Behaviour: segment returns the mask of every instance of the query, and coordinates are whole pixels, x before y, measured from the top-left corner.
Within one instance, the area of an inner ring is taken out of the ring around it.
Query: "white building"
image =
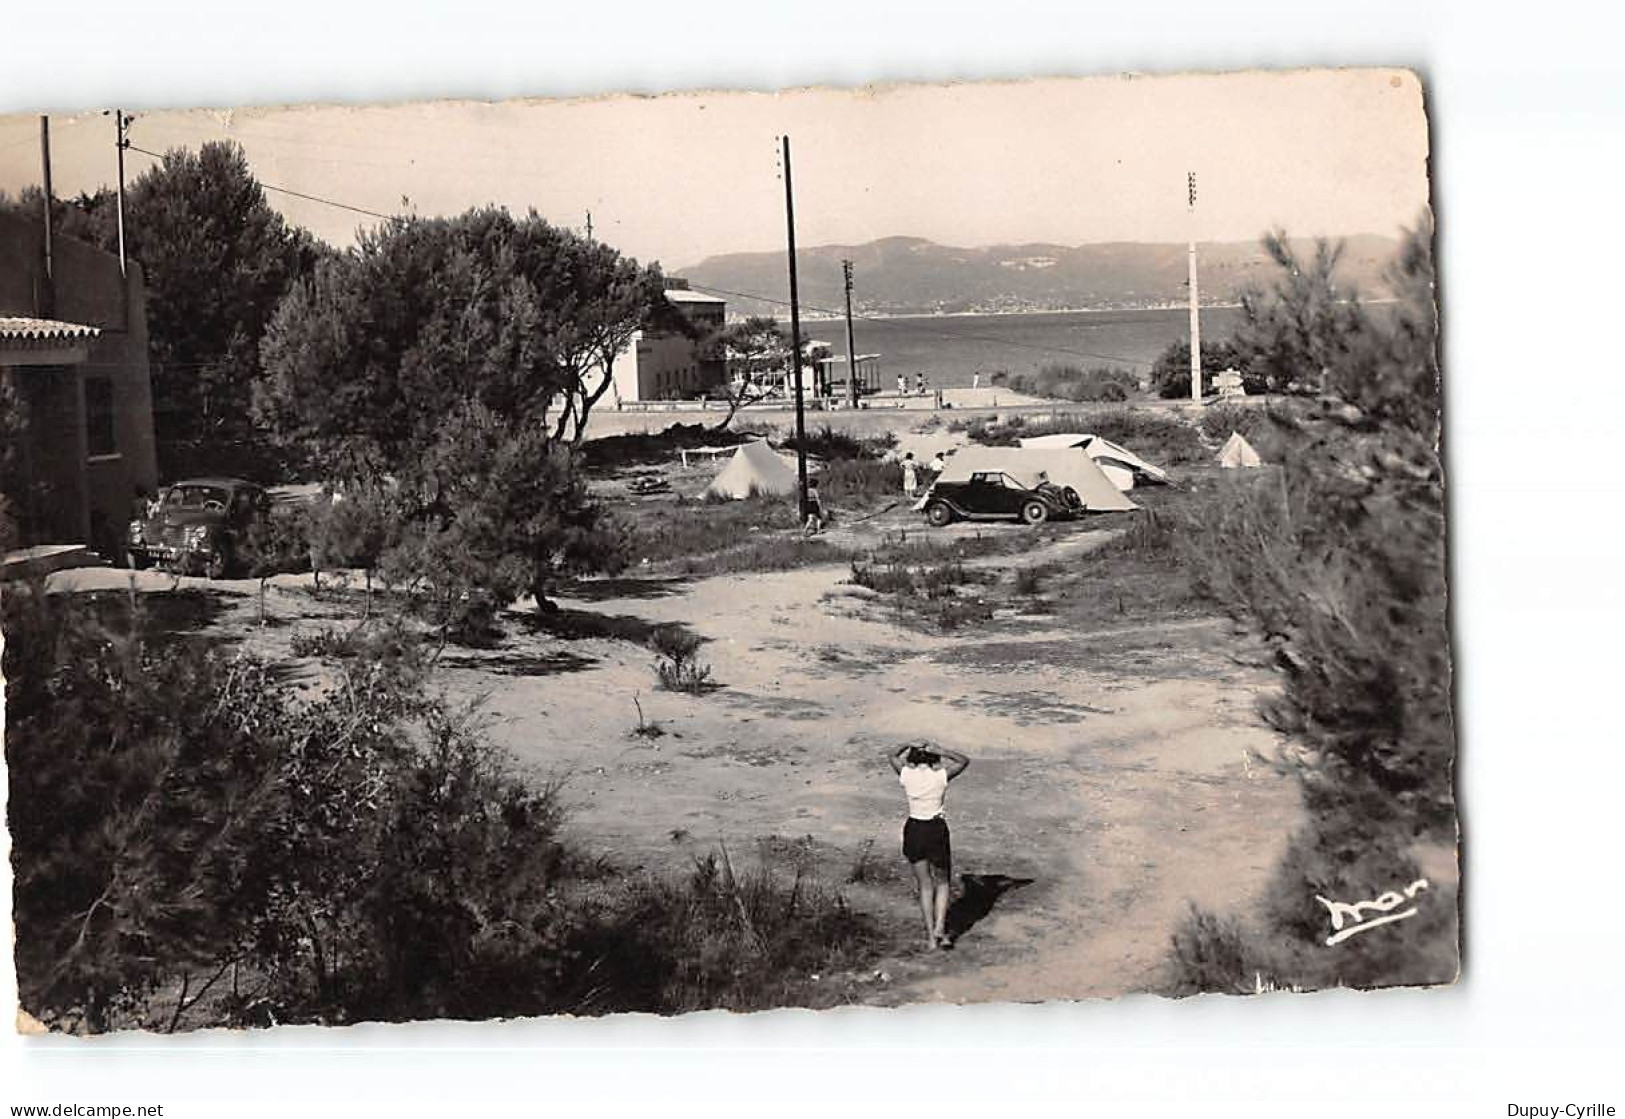
[[[673,331],[639,331],[611,365],[614,397],[621,402],[690,399],[706,394],[722,395],[727,367],[720,350],[704,347],[703,339],[691,339]],[[687,281],[668,277],[665,297],[707,336],[724,327],[726,300],[687,289]]]

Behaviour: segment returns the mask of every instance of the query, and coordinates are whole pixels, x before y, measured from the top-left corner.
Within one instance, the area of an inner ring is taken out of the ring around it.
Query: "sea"
[[[1030,373],[1047,364],[1068,364],[1086,368],[1113,365],[1144,374],[1170,343],[1189,340],[1189,321],[1187,308],[879,317],[859,318],[853,324],[858,354],[878,353],[882,388],[891,387],[900,373],[912,383],[916,374],[923,374],[934,388],[969,387],[978,371],[985,387],[994,372]],[[1212,340],[1228,337],[1242,319],[1239,307],[1210,307],[1200,311],[1203,336]],[[803,320],[803,338],[826,342],[837,356],[847,352],[844,320]]]

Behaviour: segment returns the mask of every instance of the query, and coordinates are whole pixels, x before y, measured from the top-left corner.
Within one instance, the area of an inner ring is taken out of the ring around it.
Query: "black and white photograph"
[[[395,1022],[1089,1000],[1452,985],[1460,974],[1459,864],[1438,323],[1426,88],[1410,69],[1352,68],[534,100],[27,113],[0,117],[0,517],[9,832],[21,1029],[75,1035]]]

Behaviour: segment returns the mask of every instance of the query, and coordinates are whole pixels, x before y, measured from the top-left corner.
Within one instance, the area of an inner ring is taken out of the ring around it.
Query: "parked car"
[[[1004,471],[982,471],[971,473],[968,479],[936,482],[927,495],[924,510],[928,523],[940,528],[958,519],[975,520],[1015,519],[1028,524],[1039,524],[1051,518],[1075,515],[1081,507],[1081,501],[1075,491],[1057,486],[1044,479],[1029,487]]]
[[[179,571],[201,573],[212,579],[225,577],[237,569],[240,551],[254,523],[266,515],[270,501],[264,489],[242,479],[209,477],[179,480],[164,489],[144,517],[130,522],[126,556],[129,567],[140,569],[157,564]]]

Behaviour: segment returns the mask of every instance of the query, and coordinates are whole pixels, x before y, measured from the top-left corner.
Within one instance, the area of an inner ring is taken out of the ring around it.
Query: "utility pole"
[[[40,130],[42,165],[42,176],[43,270],[44,279],[37,302],[41,317],[50,318],[55,315],[52,211],[53,189],[48,116],[42,114],[40,118]]]
[[[846,327],[848,355],[848,378],[847,391],[849,407],[856,410],[859,404],[858,387],[858,368],[854,337],[852,307],[853,275],[853,262],[849,260],[842,260],[844,279]]]
[[[1195,208],[1196,204],[1196,176],[1194,172],[1188,172],[1187,180],[1190,221],[1190,237],[1188,255],[1189,318],[1190,324],[1190,364],[1191,398],[1193,403],[1201,404],[1202,398],[1199,301],[1197,268]]]
[[[121,110],[115,110],[117,161],[117,190],[116,201],[118,252],[121,276],[127,276],[127,265],[125,231],[125,178],[124,153],[129,146],[128,131],[132,118],[125,116]]]
[[[807,493],[807,472],[802,370],[802,349],[799,310],[790,138],[786,135],[782,139],[783,174],[785,186],[789,281],[791,309],[791,361],[794,380],[800,517],[805,520],[808,508]]]
[[[586,210],[586,224],[585,229],[586,239],[590,241],[593,237],[593,224],[591,210]]]

